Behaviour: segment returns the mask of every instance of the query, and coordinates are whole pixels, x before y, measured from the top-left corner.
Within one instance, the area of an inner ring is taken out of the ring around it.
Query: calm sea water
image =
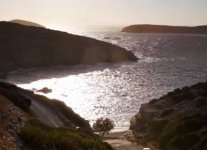
[[[207,80],[207,36],[203,35],[179,34],[138,34],[114,32],[82,32],[81,34],[112,43],[123,47],[135,53],[140,59],[138,62],[125,62],[117,64],[112,64],[84,65],[72,66],[74,67],[64,66],[24,70],[20,70],[10,73],[8,80],[23,88],[30,89],[34,88],[39,89],[45,87],[51,88],[54,92],[44,95],[48,97],[62,100],[76,112],[88,120],[92,123],[99,117],[108,117],[115,121],[117,128],[125,128],[129,127],[130,118],[138,112],[141,104],[146,102],[153,98],[157,98],[176,88],[182,87],[186,85],[191,85],[198,82]]]

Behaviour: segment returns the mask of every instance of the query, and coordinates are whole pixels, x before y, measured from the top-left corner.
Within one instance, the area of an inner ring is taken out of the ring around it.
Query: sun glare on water
[[[91,108],[96,107],[96,101],[100,95],[96,92],[97,88],[98,87],[90,86],[91,80],[96,80],[98,79],[94,79],[94,75],[93,78],[88,78],[88,76],[86,72],[84,75],[80,74],[81,75],[71,75],[66,77],[58,78],[45,79],[32,82],[28,84],[18,84],[18,86],[23,88],[26,89],[32,90],[36,89],[38,90],[46,87],[53,90],[52,91],[51,93],[45,94],[40,92],[36,92],[34,93],[40,94],[52,99],[57,99],[63,101],[69,106],[77,113],[84,117],[88,118],[90,113],[90,119],[91,117],[92,121],[96,118],[98,118],[99,114],[95,115],[96,116],[91,116],[92,115],[89,111],[89,107]],[[94,73],[98,75],[100,71],[95,71]],[[99,88],[99,94],[101,89],[102,88]]]

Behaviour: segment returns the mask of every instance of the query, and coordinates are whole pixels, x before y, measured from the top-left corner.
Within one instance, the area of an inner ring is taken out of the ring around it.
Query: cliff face
[[[153,145],[161,149],[168,150],[190,150],[188,149],[197,150],[203,150],[207,149],[207,94],[207,82],[203,83],[199,83],[190,87],[185,87],[181,89],[177,89],[158,99],[153,100],[146,104],[143,104],[140,109],[138,114],[134,116],[131,120],[131,127],[136,137],[138,142],[144,144],[149,145]]]
[[[29,26],[25,26],[14,23],[4,22],[0,22],[0,48],[1,52],[0,59],[0,68],[1,72],[7,72],[19,68],[25,68],[45,66],[62,65],[87,64],[92,64],[100,62],[114,62],[125,61],[129,60],[136,61],[137,59],[135,55],[128,51],[123,48],[104,42],[89,38],[74,35],[62,32],[41,28]]]
[[[180,26],[173,26],[157,25],[130,25],[132,26],[128,26],[122,29],[122,32],[137,33],[184,33],[201,34],[207,34],[207,26],[198,26],[194,27]]]

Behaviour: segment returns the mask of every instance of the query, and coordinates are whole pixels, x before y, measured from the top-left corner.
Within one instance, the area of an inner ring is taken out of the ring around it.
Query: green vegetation
[[[176,136],[169,141],[167,147],[172,147],[178,150],[189,150],[191,148],[200,140],[198,135],[194,134],[186,134],[188,135],[180,136]]]
[[[50,127],[43,124],[35,120],[29,122],[26,126],[21,128],[19,134],[20,136],[30,149],[35,150],[39,149],[40,150],[92,150],[107,150],[111,149],[111,147],[105,143],[102,142],[99,138],[94,135],[90,135],[86,133],[82,132],[79,131],[72,128],[60,128]]]
[[[174,144],[179,147],[183,142],[185,140],[190,136],[191,138],[191,133],[199,129],[200,128],[199,124],[196,120],[192,119],[187,119],[189,120],[175,120],[171,121],[165,126],[161,132],[160,138],[161,146],[161,147],[165,148],[169,142],[171,146],[173,144]],[[196,140],[200,138],[195,138],[195,141],[198,142],[198,141]],[[193,144],[193,140],[192,143],[189,143],[187,146],[186,144],[186,148],[189,144]],[[193,137],[195,137],[194,135]],[[180,142],[182,143],[179,143]]]
[[[166,123],[167,125],[169,121],[164,119],[159,119],[155,120],[152,120],[154,121],[150,122],[151,127],[152,125],[151,132],[152,136],[155,137],[159,136],[162,130],[166,125]]]
[[[174,109],[172,108],[168,108],[164,109],[160,114],[159,117],[164,117],[168,115],[174,111]]]
[[[195,101],[197,107],[201,107],[206,104],[206,101],[204,97],[197,97],[196,96]]]
[[[105,134],[105,133],[109,133],[110,130],[114,128],[115,125],[113,121],[108,118],[101,118],[97,119],[97,120],[93,125],[93,129],[95,132],[99,132],[102,138]]]

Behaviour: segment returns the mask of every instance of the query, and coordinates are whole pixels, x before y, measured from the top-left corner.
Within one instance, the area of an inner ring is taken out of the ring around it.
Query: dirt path
[[[25,93],[22,93],[20,94],[27,98],[31,100],[32,104],[31,105],[31,109],[33,112],[37,117],[40,121],[50,126],[59,127],[64,126],[64,124],[57,114],[57,113],[53,111],[50,107],[46,106],[45,104],[40,102],[42,100],[38,100],[38,98],[36,97],[31,96]]]
[[[134,137],[131,131],[124,131],[122,132],[113,132],[104,136],[103,141],[107,142],[108,143],[116,150],[143,150],[143,147],[136,144],[135,141]]]

